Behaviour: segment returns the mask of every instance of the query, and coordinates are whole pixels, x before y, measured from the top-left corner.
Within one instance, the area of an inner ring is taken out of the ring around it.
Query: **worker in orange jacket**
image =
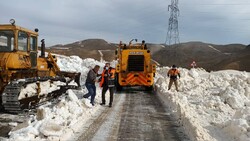
[[[176,65],[173,65],[171,69],[169,70],[167,74],[168,76],[169,78],[170,76],[169,87],[168,85],[168,90],[170,90],[173,83],[175,84],[176,90],[177,92],[178,90],[178,86],[177,77],[178,75],[180,79],[180,72],[176,67]]]
[[[100,87],[103,87],[102,92],[102,101],[101,105],[105,105],[106,104],[105,95],[105,94],[109,88],[110,96],[109,107],[112,107],[113,98],[114,92],[115,82],[114,84],[115,76],[115,69],[110,66],[110,63],[106,63],[102,73],[101,75],[100,82]]]

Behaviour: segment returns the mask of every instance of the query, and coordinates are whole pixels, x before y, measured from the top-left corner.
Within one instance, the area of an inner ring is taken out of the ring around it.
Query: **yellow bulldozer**
[[[132,39],[129,43],[128,45],[121,42],[120,43],[117,50],[116,51],[116,57],[117,61],[116,68],[116,88],[119,92],[123,87],[132,86],[143,86],[148,90],[152,90],[153,88],[155,72],[156,72],[156,64],[152,63],[150,50],[147,47],[144,40],[143,39],[142,43],[138,43],[132,44],[133,40],[137,42],[137,39]]]
[[[80,73],[74,72],[62,72],[58,66],[56,57],[50,53],[45,56],[45,44],[43,38],[41,46],[41,51],[38,50],[38,28],[34,31],[15,25],[15,21],[11,19],[9,24],[0,24],[0,95],[0,104],[2,109],[8,112],[17,112],[24,111],[22,110],[28,108],[32,105],[35,105],[41,102],[52,98],[56,98],[70,88],[77,88],[80,86],[79,81]],[[58,89],[47,94],[41,93],[41,83],[45,82],[49,82],[50,85],[57,81],[63,82]],[[33,92],[33,94],[29,94],[23,91],[27,86],[32,84],[35,85],[36,92]],[[68,84],[73,81],[75,81],[77,85],[70,85]]]

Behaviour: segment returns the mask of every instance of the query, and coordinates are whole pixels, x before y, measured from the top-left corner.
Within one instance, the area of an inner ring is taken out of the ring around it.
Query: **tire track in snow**
[[[108,140],[112,139],[114,137],[110,136],[112,137],[108,136],[111,134],[111,135],[115,133],[112,132],[114,132],[111,127],[113,126],[116,127],[115,123],[117,124],[116,120],[117,121],[121,120],[120,119],[120,117],[116,117],[117,114],[119,116],[118,112],[122,109],[121,106],[123,104],[125,97],[125,95],[115,95],[115,99],[114,104],[112,108],[106,107],[102,107],[105,108],[106,108],[93,122],[86,130],[78,139],[78,141],[82,141],[85,140],[89,141],[91,140],[95,141],[96,140],[100,141],[104,140]],[[110,139],[108,139],[109,137]],[[117,118],[114,118],[115,117]]]

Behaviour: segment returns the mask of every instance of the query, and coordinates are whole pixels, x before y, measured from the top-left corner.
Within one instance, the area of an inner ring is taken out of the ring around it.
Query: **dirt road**
[[[189,141],[188,137],[181,131],[183,131],[182,127],[178,126],[177,122],[170,113],[167,109],[167,107],[164,107],[158,98],[156,94],[145,92],[138,91],[134,90],[135,91],[128,91],[120,93],[115,95],[115,102],[113,108],[105,107],[104,111],[89,127],[78,139],[80,141],[88,140],[97,141],[116,141],[114,140],[123,141]]]

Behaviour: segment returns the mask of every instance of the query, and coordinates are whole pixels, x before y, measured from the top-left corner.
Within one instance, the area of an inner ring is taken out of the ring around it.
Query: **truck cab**
[[[116,66],[117,90],[121,90],[122,87],[129,86],[144,86],[148,89],[150,90],[153,88],[155,72],[156,70],[156,66],[151,60],[151,52],[147,48],[145,41],[142,41],[142,43],[136,43],[132,44],[132,41],[136,41],[138,40],[134,39],[129,42],[129,44],[123,44],[121,41],[118,47],[116,55],[117,57],[117,62],[118,62]]]

